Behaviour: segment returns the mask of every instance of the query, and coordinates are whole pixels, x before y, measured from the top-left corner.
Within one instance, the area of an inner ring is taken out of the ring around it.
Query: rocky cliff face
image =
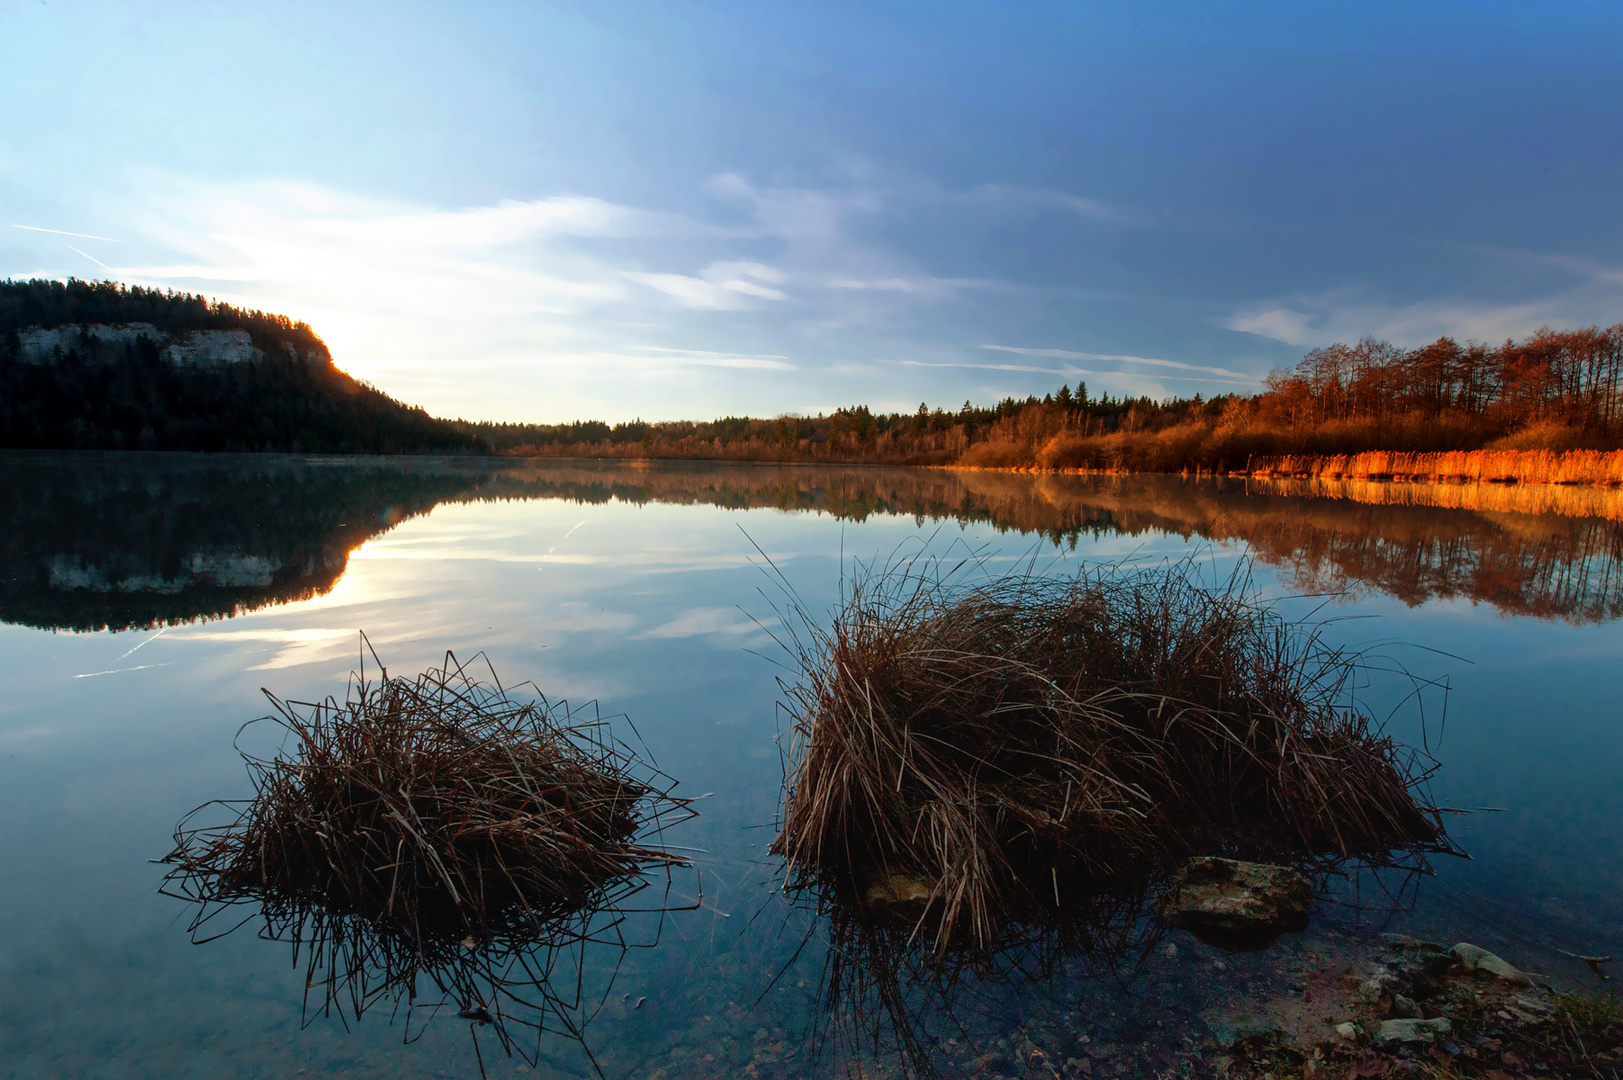
[[[19,330],[17,357],[24,364],[51,365],[75,354],[86,363],[109,363],[123,358],[129,350],[150,343],[165,361],[180,367],[221,367],[263,359],[266,355],[247,330],[192,330],[166,333],[149,323],[136,322],[116,325],[79,323],[50,327],[33,327]],[[291,342],[279,342],[290,359],[298,355]]]

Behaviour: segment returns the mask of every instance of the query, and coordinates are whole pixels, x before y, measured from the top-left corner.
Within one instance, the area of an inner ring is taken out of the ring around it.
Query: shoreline
[[[1300,957],[1275,961],[1289,971],[1286,992],[1261,999],[1241,993],[1202,1015],[1209,1034],[1190,1071],[1196,1075],[1273,1078],[1329,1076],[1365,1077],[1500,1078],[1525,1075],[1616,1077],[1623,1062],[1623,1010],[1604,968],[1611,957],[1580,957],[1597,980],[1588,984],[1526,972],[1487,950],[1466,942],[1433,942],[1401,934],[1385,933],[1364,939],[1323,940]]]
[[[875,468],[910,468],[1058,476],[1170,475],[1248,479],[1299,479],[1457,485],[1547,485],[1561,487],[1623,487],[1623,450],[1483,450],[1422,453],[1380,450],[1338,455],[1276,455],[1251,457],[1242,468],[1187,466],[1180,469],[1088,468],[1060,468],[1037,465],[995,465],[934,461],[883,461],[812,457],[785,458],[717,455],[597,454],[496,454],[497,460],[602,461],[645,467],[657,462],[699,462],[758,465]]]

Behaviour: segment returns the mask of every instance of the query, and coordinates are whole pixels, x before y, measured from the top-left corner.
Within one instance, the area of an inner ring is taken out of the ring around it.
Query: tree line
[[[1085,384],[1037,397],[1008,398],[993,406],[878,413],[857,405],[818,417],[724,418],[709,422],[535,425],[463,425],[463,429],[501,452],[564,457],[633,457],[914,464],[1067,470],[1110,469],[1161,471],[1242,469],[1258,458],[1387,450],[1414,452],[1496,449],[1613,449],[1623,446],[1623,326],[1549,330],[1495,346],[1446,338],[1411,349],[1371,338],[1313,349],[1293,369],[1269,373],[1261,394],[1166,399],[1091,397]]]
[[[786,415],[773,418],[725,417],[710,421],[623,422],[614,425],[590,420],[554,425],[457,422],[459,429],[501,453],[564,457],[643,457],[774,461],[812,461],[930,465],[956,463],[973,447],[1012,440],[1025,442],[1066,430],[1103,434],[1127,426],[1157,426],[1197,416],[1217,415],[1225,399],[1177,399],[1159,402],[1146,397],[1090,396],[1085,383],[1041,396],[1009,397],[989,407],[967,401],[956,411],[921,404],[914,412],[877,412],[858,404],[813,417]]]
[[[1587,431],[1610,432],[1623,420],[1623,401],[1619,394],[1623,371],[1623,327],[1622,323],[1603,329],[1594,326],[1572,330],[1542,329],[1523,341],[1508,340],[1498,347],[1472,341],[1464,345],[1447,336],[1421,348],[1405,349],[1367,337],[1353,345],[1337,344],[1312,350],[1292,371],[1274,371],[1268,378],[1265,404],[1292,424],[1355,418],[1385,418],[1407,414],[1435,415],[1449,413],[1492,420],[1505,427],[1539,421],[1556,422]]]
[[[105,449],[263,450],[348,453],[457,452],[569,457],[713,459],[1154,471],[1240,468],[1259,455],[1496,449],[1613,449],[1623,444],[1623,326],[1549,330],[1495,345],[1444,338],[1415,349],[1369,338],[1312,349],[1293,369],[1271,372],[1259,394],[1160,399],[1091,395],[1086,384],[985,405],[886,412],[855,404],[820,416],[723,417],[712,420],[504,424],[435,418],[343,373],[311,327],[301,322],[188,294],[100,282],[0,281],[0,446]],[[163,362],[158,341],[136,337],[115,348],[69,348],[52,364],[25,362],[20,334],[29,328],[147,323],[168,335],[195,330],[245,330],[263,355],[257,362],[185,369]]]

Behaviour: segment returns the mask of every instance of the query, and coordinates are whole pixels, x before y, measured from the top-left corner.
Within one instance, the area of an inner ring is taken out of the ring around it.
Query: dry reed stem
[[[908,564],[858,572],[828,628],[804,616],[795,637],[801,680],[785,690],[792,725],[782,829],[773,847],[788,863],[788,885],[873,911],[869,893],[893,878],[916,883],[930,894],[911,931],[933,936],[937,952],[962,944],[989,951],[1012,923],[1061,921],[1105,893],[1138,890],[1192,853],[1304,863],[1328,859],[1388,860],[1392,851],[1445,850],[1440,821],[1417,791],[1426,774],[1349,701],[1356,662],[1249,598],[1239,578],[1223,589],[1202,589],[1188,564],[1142,574],[1095,573],[1061,579],[1025,574],[966,585],[935,564]]]

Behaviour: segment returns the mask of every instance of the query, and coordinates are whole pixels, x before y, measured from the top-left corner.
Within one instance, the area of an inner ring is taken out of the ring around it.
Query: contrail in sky
[[[95,263],[110,273],[117,274],[116,270],[92,256],[70,244],[64,244],[71,250]],[[78,235],[76,234],[67,234],[70,235]]]
[[[11,227],[30,231],[35,231],[67,236],[99,240],[118,243],[123,243],[120,240],[88,234],[82,234],[40,227],[12,224]]]

